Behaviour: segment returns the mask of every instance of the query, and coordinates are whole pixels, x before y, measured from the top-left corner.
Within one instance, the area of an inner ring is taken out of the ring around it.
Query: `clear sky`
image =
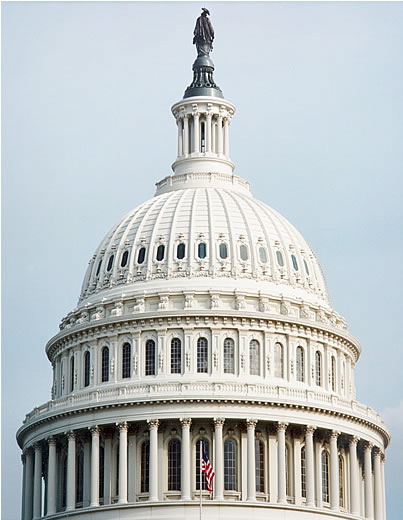
[[[231,155],[239,175],[251,181],[253,194],[279,211],[300,230],[320,258],[334,308],[347,319],[350,331],[361,343],[363,352],[355,373],[358,399],[381,412],[393,436],[386,464],[388,520],[401,520],[403,513],[402,469],[403,465],[402,289],[403,43],[403,3],[256,2],[130,2],[102,3],[2,2],[2,288],[2,452],[3,520],[17,520],[20,516],[21,461],[14,435],[27,412],[49,399],[53,373],[43,349],[48,339],[57,333],[60,319],[75,307],[88,260],[104,235],[125,213],[153,195],[155,182],[168,175],[176,154],[176,126],[169,107],[181,98],[192,77],[191,66],[196,55],[191,36],[201,6],[209,7],[216,35],[212,57],[216,66],[215,78],[226,98],[238,107],[231,126]]]

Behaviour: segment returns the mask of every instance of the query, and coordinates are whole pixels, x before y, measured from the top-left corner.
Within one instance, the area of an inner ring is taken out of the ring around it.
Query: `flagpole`
[[[200,499],[200,520],[202,520],[202,439],[200,439],[200,443],[199,464],[199,481]]]

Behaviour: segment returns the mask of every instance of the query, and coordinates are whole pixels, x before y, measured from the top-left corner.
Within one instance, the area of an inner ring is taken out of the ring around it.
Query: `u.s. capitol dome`
[[[23,520],[46,518],[109,519],[197,519],[201,513],[205,519],[299,519],[350,518],[385,519],[384,453],[390,437],[378,413],[355,399],[354,369],[360,354],[360,344],[348,333],[345,321],[331,306],[319,261],[304,238],[284,217],[252,196],[248,182],[234,174],[229,152],[229,126],[235,110],[215,83],[208,47],[198,46],[198,57],[193,65],[194,77],[183,98],[171,108],[178,128],[178,146],[172,174],[157,183],[155,196],[130,212],[105,236],[89,262],[77,307],[61,320],[60,331],[47,343],[46,352],[54,370],[51,400],[28,413],[16,436],[23,453]],[[201,441],[214,469],[213,492],[208,492],[204,473],[200,482],[199,450]]]

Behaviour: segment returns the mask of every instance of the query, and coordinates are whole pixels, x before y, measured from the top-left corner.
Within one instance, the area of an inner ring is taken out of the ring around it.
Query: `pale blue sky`
[[[168,175],[176,154],[176,126],[169,109],[191,82],[193,61],[192,30],[202,4],[195,2],[55,3],[2,3],[2,88],[3,254],[2,451],[3,520],[18,520],[20,513],[21,462],[14,434],[28,411],[49,399],[52,375],[44,350],[46,341],[57,332],[60,319],[75,307],[88,260],[105,233],[125,213],[154,194],[154,182]],[[403,3],[206,2],[217,34],[212,57],[216,66],[215,78],[226,98],[238,107],[231,126],[231,157],[235,161],[237,174],[251,181],[253,194],[279,211],[303,233],[322,263],[334,308],[347,319],[350,332],[361,342],[363,353],[356,370],[358,399],[382,412],[394,438],[387,455],[388,520],[402,520],[403,492],[401,481],[403,424],[402,283]]]

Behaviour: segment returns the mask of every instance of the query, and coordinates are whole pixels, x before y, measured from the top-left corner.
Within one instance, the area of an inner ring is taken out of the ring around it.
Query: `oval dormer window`
[[[138,254],[137,263],[140,264],[144,263],[145,258],[146,248],[145,247],[141,247],[139,250]]]
[[[98,264],[97,270],[96,272],[96,276],[99,276],[100,271],[102,263],[102,259],[101,259]]]
[[[242,244],[240,246],[240,257],[242,261],[247,261],[248,259],[248,249],[246,245]]]
[[[198,256],[201,260],[202,259],[206,258],[207,254],[207,252],[206,243],[202,242],[198,244]]]
[[[279,266],[283,267],[284,266],[284,262],[282,254],[280,251],[276,251],[277,263],[278,261]]]
[[[125,251],[122,256],[121,263],[121,267],[125,267],[126,266],[128,262],[128,258],[129,252],[127,251]]]
[[[162,261],[164,259],[165,247],[163,244],[160,244],[157,249],[157,253],[156,257],[157,261]]]
[[[261,246],[259,248],[259,256],[261,263],[267,263],[267,252],[265,247]]]
[[[181,260],[182,259],[185,257],[185,244],[183,243],[179,243],[177,247],[177,259]]]
[[[221,259],[226,259],[228,255],[227,246],[227,244],[225,243],[221,243],[219,246],[219,255]]]
[[[110,272],[112,270],[114,258],[114,255],[111,255],[109,258],[108,264],[107,267],[107,271]]]
[[[310,275],[307,263],[305,259],[304,258],[304,263],[306,274],[309,276]]]
[[[291,255],[292,262],[294,270],[298,271],[298,265],[297,260],[295,256],[296,255]]]

